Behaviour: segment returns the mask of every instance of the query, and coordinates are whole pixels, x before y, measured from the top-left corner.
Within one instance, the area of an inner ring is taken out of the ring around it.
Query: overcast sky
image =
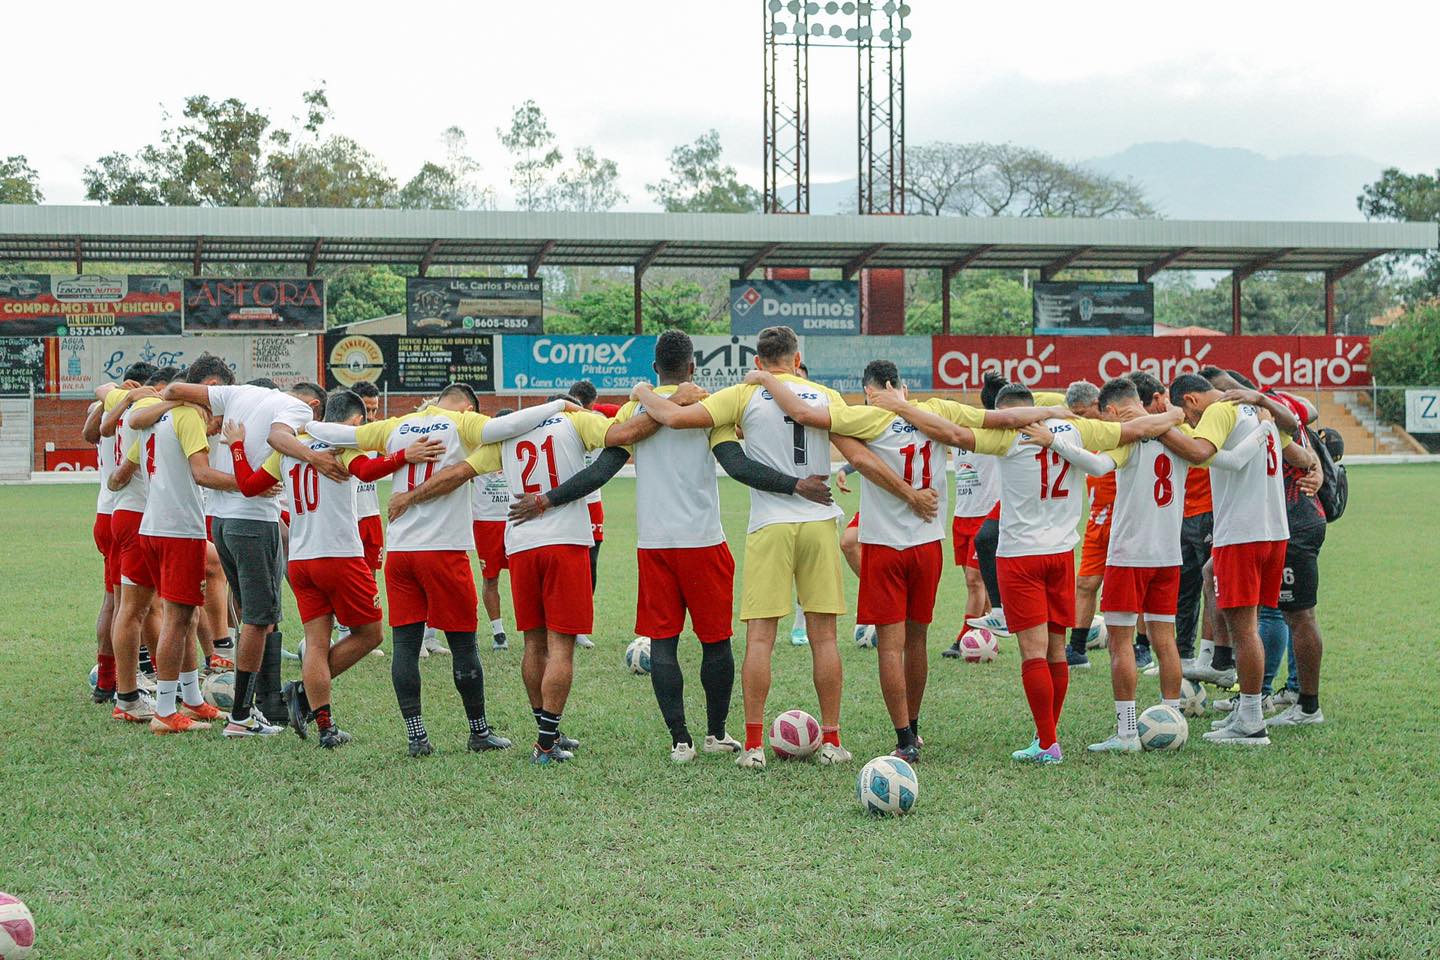
[[[132,8],[74,0],[63,5],[8,3],[4,16],[7,99],[0,117],[0,156],[23,153],[39,171],[48,202],[78,202],[83,196],[81,169],[106,151],[136,149],[158,135],[162,110],[191,93],[238,97],[280,119],[299,113],[299,92],[325,80],[334,112],[333,131],[348,134],[379,155],[402,181],[425,159],[441,157],[440,132],[452,124],[465,129],[502,206],[508,206],[507,162],[494,137],[516,103],[532,97],[544,108],[564,148],[587,144],[618,162],[631,209],[653,208],[643,185],[664,175],[667,151],[713,126],[720,130],[729,161],[758,187],[761,146],[761,0],[659,0],[366,3],[145,4]],[[1440,84],[1435,80],[1434,40],[1440,27],[1440,2],[1376,0],[1366,3],[1208,0],[1197,5],[1124,2],[1010,4],[953,0],[911,0],[913,37],[907,52],[908,134],[912,143],[935,139],[1010,141],[1081,159],[1117,152],[1134,143],[1185,139],[1276,155],[1353,153],[1416,171],[1440,168]],[[855,57],[849,50],[812,50],[812,179],[817,182],[854,176]]]

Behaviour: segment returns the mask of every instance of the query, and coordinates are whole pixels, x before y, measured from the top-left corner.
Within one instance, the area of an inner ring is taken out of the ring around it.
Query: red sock
[[[840,738],[840,730],[839,726],[822,726],[822,742],[838,747],[841,745]]]
[[[116,660],[114,656],[99,654],[97,658],[98,671],[97,676],[97,685],[103,689],[112,690],[116,688]]]
[[[1054,691],[1051,673],[1044,658],[1032,658],[1022,661],[1022,680],[1034,721],[1040,748],[1047,748],[1055,742]]]
[[[751,723],[747,722],[745,725],[745,742],[744,749],[748,750],[758,748],[763,746],[763,737],[764,723]]]
[[[1052,711],[1055,723],[1057,727],[1068,689],[1069,673],[1067,662],[1063,661],[1055,662],[1051,661],[1049,665],[1049,672],[1051,677],[1053,689],[1053,706]]]

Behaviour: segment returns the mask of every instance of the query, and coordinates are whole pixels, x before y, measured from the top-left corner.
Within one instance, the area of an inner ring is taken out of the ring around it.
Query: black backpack
[[[1348,502],[1348,479],[1346,469],[1339,461],[1343,458],[1343,441],[1338,432],[1324,427],[1320,434],[1306,426],[1305,431],[1310,448],[1320,461],[1324,483],[1316,494],[1327,522],[1331,523],[1343,516]]]

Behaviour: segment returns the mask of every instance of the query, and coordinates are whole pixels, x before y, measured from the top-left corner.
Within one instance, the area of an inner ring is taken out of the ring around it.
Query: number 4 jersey
[[[358,531],[355,483],[350,480],[339,482],[329,479],[307,463],[273,452],[260,469],[284,483],[284,492],[280,502],[290,515],[289,549],[288,558],[293,561],[329,558],[362,557],[364,552]],[[345,467],[364,453],[353,449],[338,449],[302,433],[297,439],[316,452],[333,452]]]

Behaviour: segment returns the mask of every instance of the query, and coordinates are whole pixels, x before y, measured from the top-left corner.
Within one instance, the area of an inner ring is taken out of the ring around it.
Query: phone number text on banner
[[[653,362],[656,337],[647,335],[633,336],[544,336],[506,336],[501,338],[501,391],[536,394],[563,392],[578,380],[590,380],[601,394],[628,394],[636,380],[654,382]]]
[[[15,274],[0,276],[0,336],[81,336],[178,335],[181,331],[181,280],[153,275],[77,275]]]

